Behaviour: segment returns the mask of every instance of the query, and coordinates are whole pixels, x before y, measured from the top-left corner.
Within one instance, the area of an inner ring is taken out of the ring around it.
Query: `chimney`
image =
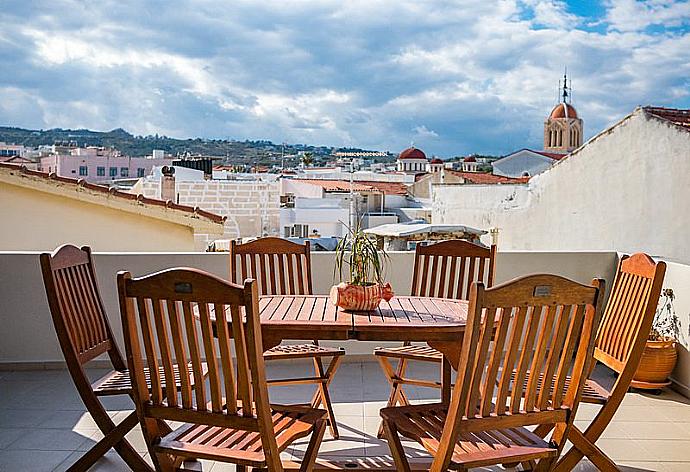
[[[176,204],[176,187],[174,174],[176,169],[172,166],[163,166],[161,178],[160,183],[160,199],[164,201],[169,200]]]

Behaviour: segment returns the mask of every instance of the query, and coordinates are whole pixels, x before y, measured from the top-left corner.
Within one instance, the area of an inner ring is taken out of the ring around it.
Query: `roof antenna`
[[[567,78],[567,67],[566,65],[564,73],[563,86],[562,99],[563,97],[563,103],[567,103],[569,95],[568,91]]]

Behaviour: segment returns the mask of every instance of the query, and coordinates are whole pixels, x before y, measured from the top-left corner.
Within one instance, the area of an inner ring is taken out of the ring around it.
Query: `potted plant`
[[[388,261],[388,256],[384,250],[378,248],[376,244],[361,228],[361,222],[357,222],[354,228],[347,227],[348,231],[345,237],[339,241],[335,251],[336,255],[334,272],[339,275],[341,283],[332,287],[330,294],[331,301],[336,305],[344,309],[352,311],[370,311],[376,309],[382,299],[389,300],[393,295],[390,284],[384,283],[384,263]],[[344,281],[344,273],[347,267],[348,279]]]
[[[673,301],[675,297],[672,289],[664,289],[662,294],[650,334],[645,346],[640,363],[630,386],[641,389],[659,389],[670,384],[669,377],[675,366],[677,358],[676,343],[680,336],[680,321],[673,308]]]

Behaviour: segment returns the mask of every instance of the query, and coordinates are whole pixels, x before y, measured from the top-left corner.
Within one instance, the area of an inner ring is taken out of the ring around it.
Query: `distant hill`
[[[57,142],[72,141],[81,146],[96,146],[113,147],[130,156],[141,156],[150,155],[154,149],[161,149],[176,156],[191,155],[220,156],[225,163],[240,164],[259,164],[270,165],[279,163],[282,153],[286,156],[293,155],[300,151],[310,152],[314,157],[314,163],[317,164],[334,151],[369,151],[364,149],[337,148],[299,144],[275,144],[267,140],[249,140],[239,141],[235,140],[193,139],[177,139],[159,135],[147,136],[136,136],[120,128],[104,132],[94,131],[86,129],[62,129],[34,130],[12,127],[0,127],[0,141],[32,147],[43,145],[51,145]],[[292,158],[285,161],[285,165],[295,165]],[[385,157],[376,160],[390,160]]]

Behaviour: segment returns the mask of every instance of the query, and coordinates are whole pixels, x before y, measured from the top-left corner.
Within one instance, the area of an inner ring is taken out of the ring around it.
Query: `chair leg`
[[[400,440],[397,430],[393,424],[383,419],[382,423],[386,438],[398,472],[411,472],[410,466],[405,454],[404,449]]]
[[[312,407],[316,408],[322,403],[327,411],[328,425],[332,436],[335,440],[339,438],[339,433],[328,389],[330,383],[341,361],[341,356],[336,356],[331,361],[327,369],[324,370],[323,364],[320,358],[316,357],[313,359],[315,372],[316,376],[323,380],[317,385],[317,390],[314,395],[311,402]]]
[[[313,469],[316,462],[319,447],[322,441],[326,427],[326,420],[321,420],[314,425],[314,427],[311,438],[300,466],[300,472],[311,472]]]
[[[137,425],[138,421],[136,412],[132,412],[123,421],[116,425],[108,418],[113,428],[105,432],[101,429],[105,436],[99,441],[67,470],[74,471],[85,471],[92,467],[94,463],[106,454],[111,448],[115,448],[126,463],[134,470],[149,471],[153,470],[134,449],[124,437],[130,431]]]
[[[587,456],[590,461],[600,470],[604,472],[616,472],[620,470],[614,462],[592,441],[587,436],[586,431],[584,434],[572,424],[568,438],[573,446],[557,463],[553,471],[563,472],[572,470],[582,458],[583,456]]]
[[[409,399],[403,389],[403,382],[402,380],[405,374],[407,363],[406,359],[400,359],[394,372],[391,362],[384,356],[378,356],[377,358],[388,380],[391,385],[391,389],[386,407],[391,407],[399,405],[405,406],[410,404]],[[380,439],[384,438],[383,422],[381,422],[376,436]]]

